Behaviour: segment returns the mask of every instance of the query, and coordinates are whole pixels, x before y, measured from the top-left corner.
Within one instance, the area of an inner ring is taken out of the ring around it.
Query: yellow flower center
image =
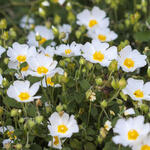
[[[139,89],[134,92],[134,96],[138,98],[143,98],[144,95],[143,92]]]
[[[45,56],[50,57],[50,55],[49,54],[45,54]]]
[[[21,63],[26,61],[26,56],[20,55],[19,56],[18,55],[16,59],[19,60],[17,61]]]
[[[40,67],[38,67],[37,70],[38,74],[43,74],[41,73],[45,74],[49,71],[48,70],[46,67],[42,66]]]
[[[150,150],[150,146],[146,145],[143,145],[141,148],[141,150]]]
[[[53,0],[53,2],[58,3],[60,1],[58,0]]]
[[[63,125],[59,125],[58,128],[58,132],[64,134],[68,131],[68,130],[67,126]]]
[[[47,39],[43,37],[42,38],[39,42],[39,45],[41,45],[47,41]]]
[[[54,136],[54,142],[53,143],[54,145],[58,145],[59,144],[59,140],[58,136]]]
[[[101,61],[100,62],[104,59],[104,53],[103,55],[100,51],[98,52],[96,51],[93,55],[93,59],[97,61]]]
[[[21,69],[21,72],[24,72],[28,70],[29,66],[29,65],[26,66]]]
[[[130,58],[126,58],[124,62],[124,64],[127,68],[131,69],[130,68],[134,67],[134,61]]]
[[[23,100],[28,100],[30,96],[28,92],[21,92],[18,97],[21,99],[19,100],[25,101]]]
[[[68,55],[73,51],[70,49],[66,49],[65,52],[66,55]]]
[[[136,140],[137,139],[139,135],[137,131],[133,129],[134,130],[130,130],[128,133],[128,140]]]
[[[105,35],[99,34],[98,37],[99,40],[103,42],[106,41],[106,36]]]
[[[54,84],[51,80],[51,77],[47,77],[46,81],[47,79],[47,85],[54,86]]]
[[[14,134],[13,136],[14,132],[15,131],[9,131],[7,132],[7,136],[8,136],[10,140],[16,139],[17,138]]]
[[[92,20],[90,20],[89,23],[89,27],[91,28],[97,24],[99,23],[94,19]],[[86,16],[85,15],[85,17],[86,17]]]

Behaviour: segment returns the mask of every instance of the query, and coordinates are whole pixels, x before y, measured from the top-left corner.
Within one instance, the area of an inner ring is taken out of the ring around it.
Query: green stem
[[[89,109],[88,116],[87,126],[88,126],[90,118],[91,110],[92,102],[90,101]]]
[[[103,108],[102,110],[98,117],[98,131],[100,128],[100,120],[103,113]]]
[[[110,102],[117,97],[121,90],[122,89],[118,89],[118,90],[114,95],[109,101]]]

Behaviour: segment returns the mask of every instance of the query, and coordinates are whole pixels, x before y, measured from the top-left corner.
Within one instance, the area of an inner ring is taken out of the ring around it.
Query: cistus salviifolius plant
[[[150,46],[150,0],[5,0],[1,0],[0,3],[0,150],[52,150],[56,149],[69,150],[150,150]]]

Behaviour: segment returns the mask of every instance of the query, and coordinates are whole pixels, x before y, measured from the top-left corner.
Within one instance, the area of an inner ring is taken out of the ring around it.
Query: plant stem
[[[89,109],[88,116],[87,126],[88,126],[90,118],[91,110],[92,102],[90,101]]]

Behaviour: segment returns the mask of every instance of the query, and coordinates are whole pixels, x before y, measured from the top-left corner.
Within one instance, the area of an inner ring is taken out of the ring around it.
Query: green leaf
[[[81,82],[80,80],[80,85],[83,90],[88,90],[90,87],[90,85],[88,81],[86,80],[82,80]]]
[[[15,73],[17,71],[14,69],[6,69],[4,72],[5,76],[6,75],[10,73]]]
[[[35,117],[36,115],[36,108],[33,104],[29,104],[27,108],[27,114],[31,117]]]
[[[96,146],[92,143],[89,142],[87,143],[86,144],[84,147],[85,150],[96,150]]]
[[[3,98],[3,102],[6,106],[16,108],[22,108],[22,107],[21,103],[18,102],[14,99],[12,99],[8,97],[7,96],[4,100]]]
[[[143,32],[138,32],[134,34],[134,39],[141,42],[145,42],[150,40],[150,31],[147,31]]]
[[[70,141],[70,145],[73,149],[78,150],[82,150],[82,143],[77,140],[78,139],[74,139]]]
[[[40,146],[36,144],[32,144],[31,146],[31,150],[42,150],[41,146]]]

